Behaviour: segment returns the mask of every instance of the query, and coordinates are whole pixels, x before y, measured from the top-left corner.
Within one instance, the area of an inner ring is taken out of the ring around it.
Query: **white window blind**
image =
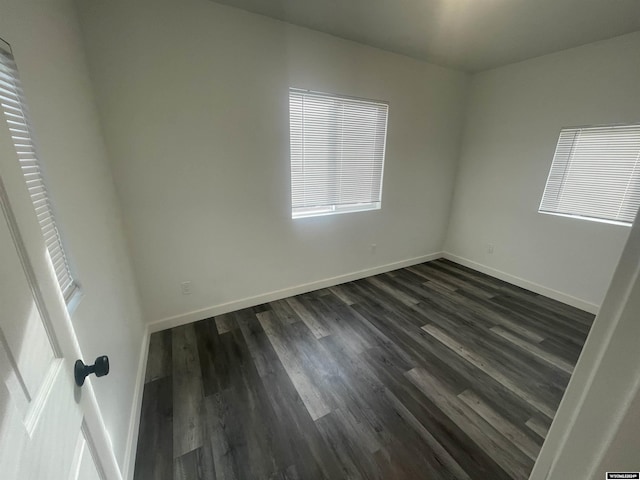
[[[556,214],[620,224],[630,225],[633,221],[640,205],[640,125],[622,125],[616,126],[566,128],[561,131],[550,171],[539,210],[542,213]]]
[[[381,205],[381,195],[385,152],[388,106],[385,102],[365,100],[294,89],[289,90],[292,217],[296,218],[357,211],[379,209]]]
[[[55,272],[61,290],[66,301],[70,300],[76,288],[76,284],[70,270],[53,212],[48,192],[43,178],[41,166],[31,134],[31,129],[25,111],[25,102],[19,80],[17,68],[13,56],[0,45],[0,105],[6,121],[28,189]]]

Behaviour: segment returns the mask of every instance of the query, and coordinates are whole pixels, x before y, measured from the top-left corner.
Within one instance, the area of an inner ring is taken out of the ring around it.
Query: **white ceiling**
[[[439,64],[475,72],[580,45],[640,30],[640,0],[214,0],[221,3],[335,35],[344,38]]]

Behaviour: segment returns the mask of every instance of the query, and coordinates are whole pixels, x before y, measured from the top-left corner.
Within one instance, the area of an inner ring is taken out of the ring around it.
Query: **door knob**
[[[104,376],[109,373],[109,358],[105,355],[96,358],[94,365],[85,365],[82,360],[76,360],[74,370],[75,381],[78,386],[82,386],[87,376],[93,373],[98,377]]]

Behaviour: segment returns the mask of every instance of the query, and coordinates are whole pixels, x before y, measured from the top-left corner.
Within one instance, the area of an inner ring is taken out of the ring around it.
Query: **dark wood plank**
[[[209,396],[229,388],[230,382],[230,362],[227,352],[223,347],[215,319],[211,318],[209,319],[200,321],[193,324],[195,330],[201,375],[204,395]]]
[[[551,424],[551,422],[548,418],[536,415],[530,419],[525,422],[525,424],[529,429],[537,434],[541,438],[545,438],[547,434]]]
[[[211,449],[213,462],[217,480],[241,480],[238,463],[243,464],[238,451],[243,448],[242,435],[239,429],[241,419],[237,416],[236,412],[229,403],[227,391],[219,391],[205,399],[206,423],[206,428],[208,439],[208,443]]]
[[[140,426],[134,473],[135,480],[173,480],[173,419],[172,378],[168,376],[145,384],[141,411]]]
[[[172,338],[170,330],[152,333],[150,337],[145,380],[146,383],[171,375],[172,367],[172,349],[171,344]]]
[[[216,478],[211,450],[208,444],[179,457],[174,460],[174,465],[173,480],[215,480]]]
[[[321,338],[331,334],[331,332],[322,321],[310,313],[302,302],[294,296],[285,300],[291,308],[300,319],[309,328],[316,338]]]
[[[236,325],[232,315],[228,314],[220,315],[214,318],[216,324],[216,328],[220,336],[236,328]]]
[[[174,457],[176,458],[203,446],[204,442],[203,426],[204,404],[204,398],[200,365],[198,357],[196,334],[193,324],[173,328],[172,333],[173,338],[172,345],[173,371],[172,377],[173,381],[173,443]]]
[[[262,326],[279,358],[301,397],[312,419],[316,420],[331,412],[331,408],[326,397],[317,387],[314,381],[309,375],[305,366],[307,359],[303,355],[298,354],[299,350],[294,344],[287,342],[288,336],[283,328],[271,312],[263,312],[257,315]]]

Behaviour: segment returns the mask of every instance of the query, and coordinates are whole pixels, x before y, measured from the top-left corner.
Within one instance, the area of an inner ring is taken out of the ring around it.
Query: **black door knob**
[[[82,360],[77,360],[75,363],[74,373],[75,381],[78,386],[82,386],[87,376],[93,373],[98,377],[104,376],[109,373],[109,358],[105,355],[96,358],[94,365],[85,365]]]

